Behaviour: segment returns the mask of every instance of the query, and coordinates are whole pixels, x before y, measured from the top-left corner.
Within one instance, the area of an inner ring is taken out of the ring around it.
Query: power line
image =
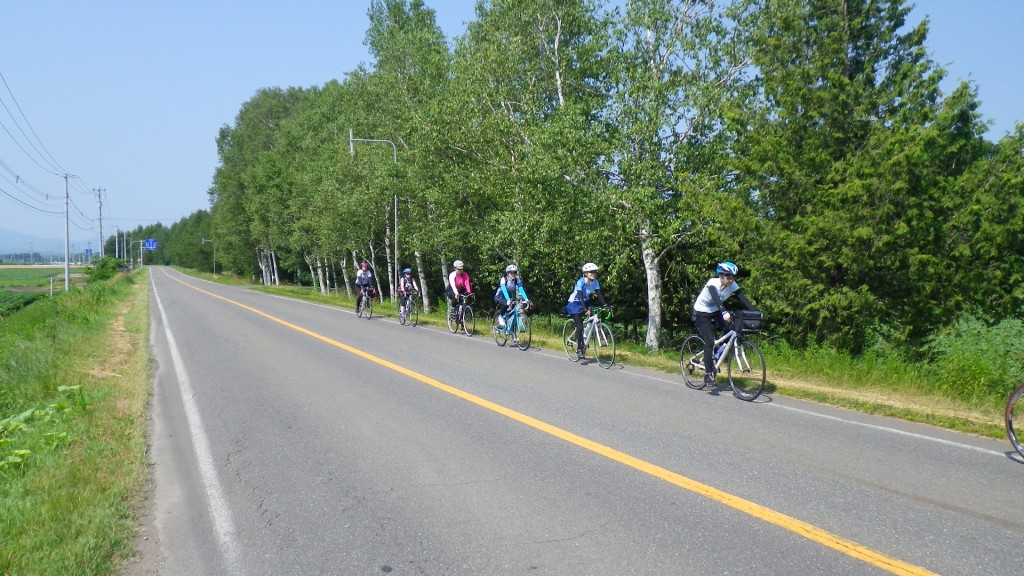
[[[35,152],[48,164],[55,168],[60,172],[68,173],[50,153],[37,134],[25,115],[2,73],[0,73],[0,79],[3,83],[15,106],[18,110],[25,124],[32,133],[39,145],[46,153],[48,159],[41,154],[38,149],[21,127],[20,123],[11,113],[6,104],[0,98],[0,104],[2,104],[15,123],[21,133],[26,139]]]

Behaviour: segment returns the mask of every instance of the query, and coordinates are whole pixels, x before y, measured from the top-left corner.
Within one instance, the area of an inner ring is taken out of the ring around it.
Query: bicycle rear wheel
[[[1005,419],[1006,429],[1008,437],[1016,451],[1023,457],[1024,457],[1024,426],[1024,383],[1014,390],[1008,398],[1005,410]]]
[[[499,322],[502,315],[502,312],[499,308],[495,313],[492,319],[492,334],[497,345],[504,347],[508,339],[508,334],[505,327]]]
[[[516,330],[518,340],[517,345],[519,349],[524,351],[530,348],[532,340],[532,323],[529,317],[523,314],[518,315],[514,329]]]
[[[467,305],[464,307],[463,324],[463,328],[467,336],[473,337],[475,329],[476,324],[473,309]]]
[[[448,311],[447,316],[447,324],[450,332],[454,334],[458,332],[459,326],[459,319],[455,312],[456,308],[449,303]]]
[[[706,386],[704,379],[705,370],[703,361],[704,353],[704,343],[703,339],[695,335],[691,335],[685,339],[682,345],[680,355],[680,370],[685,383],[690,389],[701,390]]]
[[[564,325],[562,333],[562,340],[566,357],[573,362],[578,362],[579,358],[576,353],[575,331],[576,329],[573,319],[568,319]]]
[[[755,344],[749,341],[740,342],[738,339],[729,354],[727,373],[730,384],[733,389],[734,396],[744,401],[752,401],[760,395],[765,385],[766,379],[766,368],[763,356]]]
[[[599,323],[594,328],[590,342],[595,356],[601,368],[607,369],[614,365],[615,355],[615,346],[614,337],[609,327],[603,323]]]

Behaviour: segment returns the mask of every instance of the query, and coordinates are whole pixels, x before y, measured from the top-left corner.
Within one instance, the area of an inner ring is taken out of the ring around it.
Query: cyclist
[[[454,270],[449,274],[446,285],[446,293],[452,304],[452,310],[453,314],[458,315],[462,300],[464,297],[472,293],[469,274],[464,271],[464,262],[456,259],[453,263]]]
[[[399,280],[398,290],[400,306],[399,311],[400,318],[405,316],[408,299],[412,298],[414,294],[419,292],[418,286],[412,275],[412,270],[406,267],[402,272],[402,276]]]
[[[357,288],[357,309],[362,296],[365,290],[372,296],[373,290],[372,284],[373,278],[372,270],[370,271],[368,262],[362,261],[359,266],[359,270],[357,271],[355,283]]]
[[[734,294],[745,308],[753,308],[750,302],[745,296],[735,278],[739,271],[737,265],[731,262],[726,261],[716,264],[716,277],[709,279],[698,296],[693,306],[692,319],[699,335],[704,340],[705,383],[713,385],[716,360],[713,355],[713,348],[716,337],[715,329],[725,331],[733,319],[731,313],[723,309],[723,302]]]
[[[592,312],[591,307],[591,297],[596,294],[602,306],[606,306],[597,276],[598,267],[595,263],[589,262],[582,267],[583,275],[576,281],[573,291],[569,296],[567,304],[564,309],[566,313],[572,316],[575,324],[575,340],[577,347],[577,355],[581,360],[585,354],[586,344],[583,339],[583,315],[589,316]]]
[[[494,296],[494,300],[502,312],[498,320],[501,327],[505,327],[505,315],[509,313],[515,305],[515,296],[517,292],[526,306],[530,303],[524,289],[522,280],[518,274],[518,267],[514,264],[510,264],[505,268],[505,272],[499,282],[499,285]]]

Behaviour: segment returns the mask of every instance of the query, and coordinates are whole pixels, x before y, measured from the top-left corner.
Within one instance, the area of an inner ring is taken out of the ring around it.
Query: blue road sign
[[[151,238],[144,241],[144,246],[145,250],[149,251],[153,251],[157,250],[157,240]]]

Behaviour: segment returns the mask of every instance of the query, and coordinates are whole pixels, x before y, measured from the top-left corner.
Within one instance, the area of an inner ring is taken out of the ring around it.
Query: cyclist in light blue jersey
[[[504,316],[510,312],[515,305],[515,297],[517,293],[523,302],[525,306],[529,306],[529,300],[524,289],[522,280],[518,273],[518,267],[514,264],[510,264],[505,268],[505,272],[499,282],[499,285],[494,296],[494,300],[498,306],[501,313],[499,317],[499,323],[503,328],[505,324]]]
[[[583,339],[583,316],[591,315],[591,298],[596,295],[602,306],[606,305],[597,276],[598,266],[591,262],[585,264],[582,268],[583,275],[576,282],[573,290],[569,297],[564,312],[571,315],[575,324],[575,341],[577,345],[577,356],[582,359],[585,354],[586,345]]]

